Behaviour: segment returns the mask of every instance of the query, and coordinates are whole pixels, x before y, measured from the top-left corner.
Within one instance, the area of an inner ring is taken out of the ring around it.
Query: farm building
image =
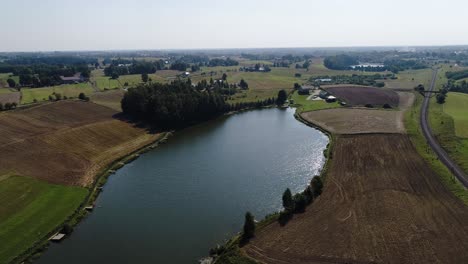
[[[309,91],[315,89],[313,88],[315,87],[311,86],[304,85],[302,86],[298,89],[298,94],[303,95],[307,95],[311,92]]]
[[[83,77],[82,78],[80,73],[79,73],[72,76],[70,77],[60,76],[60,78],[63,84],[71,84],[80,83],[85,81]]]
[[[327,97],[326,100],[328,102],[336,102],[337,98],[334,96],[331,95]]]

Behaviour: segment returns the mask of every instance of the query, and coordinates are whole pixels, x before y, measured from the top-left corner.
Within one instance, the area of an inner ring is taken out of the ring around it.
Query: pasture
[[[420,84],[422,84],[426,87],[428,87],[432,74],[432,69],[422,69],[420,70],[409,70],[400,72],[396,75],[398,79],[393,80],[391,79],[384,80],[385,88],[400,90],[406,90],[411,91]]]
[[[415,150],[410,140],[406,135],[394,134],[358,135],[336,136],[331,163],[327,174],[325,187],[321,196],[302,214],[298,214],[284,227],[275,222],[258,231],[254,239],[242,249],[248,256],[266,263],[416,263],[464,263],[468,261],[468,239],[468,208],[448,191],[437,176]]]
[[[26,104],[35,102],[35,100],[38,102],[45,101],[49,100],[49,96],[55,93],[61,94],[62,96],[66,96],[71,99],[72,97],[76,98],[80,93],[84,93],[88,95],[92,93],[93,91],[91,84],[87,83],[80,83],[78,84],[71,84],[39,88],[22,88],[21,91],[22,98],[21,99],[21,104]]]
[[[443,110],[446,114],[450,115],[453,119],[455,124],[455,134],[459,137],[468,138],[468,94],[450,92],[447,97],[446,102],[443,106]]]
[[[343,107],[337,102],[333,102],[329,103],[323,100],[306,100],[308,99],[310,95],[300,95],[296,92],[292,92],[294,93],[289,97],[294,101],[293,107],[297,107],[297,112],[299,113],[318,110],[323,109],[338,108]]]
[[[0,249],[0,263],[3,264],[9,263],[14,257],[22,253],[35,243],[42,239],[58,226],[62,224],[78,207],[85,197],[88,191],[84,188],[55,185],[27,177],[15,176],[4,176],[0,178],[0,210],[0,241],[2,241]]]

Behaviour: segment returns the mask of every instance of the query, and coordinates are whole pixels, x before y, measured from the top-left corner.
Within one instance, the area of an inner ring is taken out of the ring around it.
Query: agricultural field
[[[92,94],[91,99],[91,101],[97,104],[105,106],[120,112],[122,111],[121,104],[121,99],[122,99],[124,95],[124,91],[119,89],[115,90],[102,92]]]
[[[351,134],[374,133],[404,133],[403,114],[401,111],[366,109],[358,109],[340,108],[338,109],[330,109],[306,112],[301,114],[304,119],[334,134]]]
[[[242,249],[247,255],[264,263],[324,263],[335,262],[372,263],[468,263],[468,239],[468,208],[448,190],[415,150],[408,136],[399,134],[356,135],[336,136],[331,163],[327,174],[325,187],[321,196],[302,214],[297,214],[285,227],[275,222],[258,231],[255,238]]]
[[[397,107],[399,104],[399,98],[398,94],[394,91],[389,89],[370,87],[360,86],[329,86],[324,88],[326,91],[352,106],[362,106],[368,104],[379,107],[383,106],[384,104],[388,104],[393,107]]]
[[[16,256],[51,234],[51,232],[71,216],[82,202],[88,193],[88,187],[93,183],[99,172],[113,162],[155,141],[161,135],[150,133],[145,129],[113,117],[119,112],[110,108],[89,102],[73,101],[61,101],[8,112],[0,113],[0,151],[7,153],[0,161],[0,203],[4,206],[0,207],[0,239],[3,246],[0,250],[0,263],[7,263]]]
[[[465,137],[465,125],[466,123],[464,113],[466,109],[460,108],[465,102],[465,94],[460,94],[463,96],[457,96],[457,93],[449,93],[446,99],[446,103],[442,105],[436,102],[435,98],[432,99],[429,107],[429,119],[431,128],[434,135],[437,139],[439,143],[456,163],[466,172],[468,172],[468,138]]]
[[[0,175],[15,173],[57,184],[87,186],[93,181],[97,171],[112,161],[129,153],[157,139],[158,134],[149,134],[145,129],[137,128],[127,122],[112,118],[118,112],[109,108],[92,103],[72,101],[64,101],[55,103],[45,104],[24,110],[0,114],[0,131],[2,135],[0,142],[0,150],[10,153],[0,160]]]
[[[0,88],[8,88],[9,86],[7,82],[7,81],[10,77],[12,79],[17,83],[19,83],[19,76],[14,76],[10,73],[0,73]]]
[[[453,119],[455,124],[455,134],[459,137],[464,138],[468,138],[468,94],[458,93],[452,93],[449,93],[446,102],[443,106],[443,110],[446,114],[450,115]]]
[[[92,75],[90,80],[92,84],[96,89],[98,91],[110,90],[118,88],[124,88],[126,82],[129,87],[135,86],[142,83],[141,74],[126,75],[122,75],[117,79],[112,79],[104,74],[103,70],[92,70]],[[166,78],[162,77],[163,71],[159,71],[154,74],[149,74],[149,78],[154,82],[166,82]]]
[[[16,90],[4,88],[0,88],[0,103],[4,104],[9,103],[15,103],[19,104],[20,102],[21,97],[21,93]]]
[[[87,83],[81,83],[77,84],[71,84],[56,86],[40,88],[22,88],[21,91],[22,98],[21,99],[21,104],[26,104],[35,102],[34,99],[38,102],[45,101],[49,100],[49,96],[55,93],[61,94],[62,96],[66,96],[70,98],[74,97],[75,99],[80,93],[84,93],[87,95],[91,94],[93,91],[91,84]]]
[[[410,91],[420,84],[422,84],[426,87],[428,86],[432,75],[432,69],[422,69],[420,70],[409,70],[401,72],[396,75],[398,79],[393,80],[391,79],[384,80],[385,88],[393,89],[398,90],[406,90]]]
[[[404,112],[411,107],[414,100],[414,93],[398,92],[400,104],[399,110],[383,110],[363,108],[350,108],[326,109],[317,111],[303,112],[301,115],[305,120],[323,128],[328,131],[335,134],[351,134],[374,133],[404,133]]]
[[[310,97],[312,95],[300,95],[295,91],[290,97],[290,99],[292,99],[294,103],[292,106],[297,108],[297,112],[299,113],[317,110],[334,108],[338,108],[343,107],[337,102],[333,102],[329,103],[324,100],[311,100]]]
[[[63,223],[78,207],[82,202],[89,191],[84,188],[55,185],[27,177],[15,176],[4,176],[0,178],[0,214],[0,241],[2,241],[2,247],[0,247],[0,263],[4,264],[8,263],[16,256],[22,253],[35,243],[40,240],[52,230]]]

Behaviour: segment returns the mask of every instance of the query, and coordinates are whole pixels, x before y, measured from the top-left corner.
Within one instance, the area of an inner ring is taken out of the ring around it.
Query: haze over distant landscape
[[[249,1],[245,0],[222,2],[211,0],[189,1],[161,1],[141,0],[133,1],[115,0],[93,1],[89,0],[75,1],[48,0],[44,1],[21,0],[3,2],[0,24],[9,26],[0,27],[1,42],[0,51],[100,50],[141,49],[191,49],[216,48],[296,47],[382,46],[447,45],[460,45],[468,43],[468,34],[461,34],[466,32],[466,13],[468,2],[463,0],[433,1],[406,1],[402,0],[388,1],[357,0],[353,1],[338,0]]]

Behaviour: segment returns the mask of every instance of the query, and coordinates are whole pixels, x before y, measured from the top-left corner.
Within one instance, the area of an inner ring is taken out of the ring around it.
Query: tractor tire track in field
[[[430,126],[428,122],[428,110],[429,106],[430,98],[429,96],[425,96],[422,106],[421,110],[420,123],[423,133],[428,143],[438,157],[443,163],[456,177],[467,189],[468,187],[468,177],[460,167],[452,160],[444,149],[440,145],[437,141],[432,133]],[[429,91],[433,91],[435,86],[436,78],[438,73],[438,69],[434,69]]]

